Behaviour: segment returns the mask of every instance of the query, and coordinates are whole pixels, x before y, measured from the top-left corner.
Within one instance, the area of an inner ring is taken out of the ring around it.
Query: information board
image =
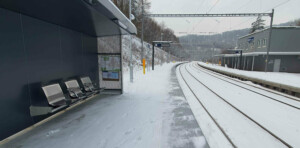
[[[120,55],[104,55],[102,56],[101,57],[101,62],[100,60],[101,66],[102,76],[102,80],[107,81],[119,81],[120,77],[119,78],[119,73],[121,69],[120,64]]]

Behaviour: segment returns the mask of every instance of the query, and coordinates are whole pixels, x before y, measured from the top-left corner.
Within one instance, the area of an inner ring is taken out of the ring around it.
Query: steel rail
[[[221,131],[222,133],[233,147],[236,148],[238,147],[236,146],[225,132],[225,131],[213,117],[208,111],[207,109],[197,96],[188,84],[186,80],[183,76],[181,68],[182,68],[182,65],[180,65],[179,70],[180,75],[184,81],[187,86],[195,97],[205,111],[213,121],[216,125]]]
[[[251,121],[255,123],[257,125],[263,129],[275,138],[285,145],[290,148],[292,148],[292,146],[290,145],[282,139],[277,136],[272,132],[260,124],[249,116],[240,110],[229,102],[214,91],[206,85],[199,80],[193,75],[189,72],[189,70],[185,67],[186,70],[189,74],[190,75],[198,82],[214,94],[220,99],[222,100],[237,111],[243,115]]]
[[[261,88],[256,86],[245,83],[246,82],[239,81],[227,76],[211,70],[207,69],[206,68],[201,66],[198,64],[198,66],[217,75],[221,76],[225,78],[227,78],[240,83],[253,87],[255,87],[255,88],[267,91],[271,93],[273,93],[277,95],[282,96],[295,101],[300,102],[300,99],[297,99],[287,95],[288,94],[281,94],[277,92],[272,90],[272,91],[265,88]]]
[[[274,98],[263,94],[250,89],[239,85],[231,82],[227,80],[222,79],[211,74],[210,73],[198,68],[199,67],[195,67],[193,64],[193,68],[194,67],[200,70],[200,71],[205,73],[213,77],[229,83],[231,84],[239,87],[252,92],[258,94],[274,101],[276,101],[280,103],[284,104],[293,108],[300,110],[300,107],[295,106],[280,100],[278,100]],[[265,89],[260,89],[263,90]],[[250,84],[249,86],[251,86]]]

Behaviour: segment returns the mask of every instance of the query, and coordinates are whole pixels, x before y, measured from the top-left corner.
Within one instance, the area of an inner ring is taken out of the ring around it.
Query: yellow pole
[[[143,58],[143,73],[145,76],[145,66],[146,62],[145,64],[145,58]]]

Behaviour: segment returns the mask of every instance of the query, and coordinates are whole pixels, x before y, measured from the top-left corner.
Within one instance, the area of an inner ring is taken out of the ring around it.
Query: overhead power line
[[[196,9],[199,10],[201,8],[204,3],[205,0],[202,0],[202,1],[198,8]]]
[[[240,7],[235,10],[234,12],[236,12],[242,8],[248,5],[252,0],[249,0],[249,1]]]
[[[270,16],[273,14],[269,13],[228,13],[226,14],[146,14],[143,16],[148,17],[247,17],[264,16]],[[195,27],[193,27],[192,31],[196,30],[195,29]],[[198,22],[200,23],[203,19],[202,20]]]
[[[264,16],[269,16],[272,14],[270,13],[229,13],[225,14],[145,14],[145,17],[247,17]]]
[[[208,13],[217,5],[220,0],[217,0],[215,3],[206,13]]]
[[[269,11],[283,5],[290,1],[291,0],[287,0],[283,2],[278,4],[278,5],[275,6],[265,11],[265,12],[268,11]]]
[[[289,2],[291,0],[287,0],[283,2],[278,4],[267,10],[262,13],[264,13],[271,10],[283,5]],[[250,18],[248,19],[247,20],[240,23],[232,27],[234,27],[239,26],[250,21],[251,20],[256,18]]]

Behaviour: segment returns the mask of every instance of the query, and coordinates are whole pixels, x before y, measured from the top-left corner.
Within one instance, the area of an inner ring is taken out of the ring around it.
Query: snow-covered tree
[[[261,16],[258,16],[255,22],[252,23],[252,28],[251,26],[250,33],[256,32],[255,31],[264,29],[264,27],[265,23],[264,25],[265,20],[263,20]]]
[[[149,43],[156,40],[160,40],[161,38],[161,33],[163,33],[163,39],[166,40],[175,42],[179,42],[179,39],[177,38],[172,30],[168,28],[162,23],[161,24],[157,23],[154,19],[148,17],[144,17],[144,40]],[[132,0],[131,3],[132,12],[131,12],[135,17],[134,21],[132,19],[133,24],[137,27],[138,32],[137,36],[141,39],[142,21],[142,0]],[[128,18],[129,12],[129,0],[112,0],[112,1]],[[148,0],[143,0],[144,6],[144,14],[149,14],[150,10],[151,4]],[[177,48],[183,48],[179,45],[175,45],[179,47],[175,47]]]

